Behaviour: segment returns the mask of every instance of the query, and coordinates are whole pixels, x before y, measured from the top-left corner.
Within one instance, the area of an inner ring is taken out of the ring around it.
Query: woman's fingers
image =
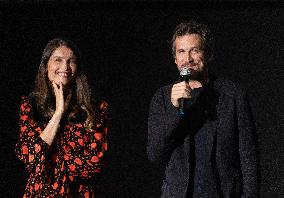
[[[61,81],[59,84],[59,88],[60,92],[64,93],[63,92],[63,86]]]
[[[69,91],[67,96],[65,98],[64,96],[63,85],[61,81],[58,86],[53,80],[52,83],[53,86],[56,99],[56,110],[61,113],[63,113],[67,110],[72,97],[72,92],[71,90]]]
[[[63,87],[62,89],[63,86],[61,82],[60,83],[58,86],[55,82],[56,81],[52,81],[52,83],[54,90],[56,96],[57,94],[62,93],[63,95]]]
[[[64,102],[63,87],[62,83],[60,81],[59,85],[54,82],[56,81],[52,81],[53,89],[54,87],[54,92],[56,100],[56,111],[60,113],[61,115],[64,111]]]
[[[55,93],[57,93],[58,87],[57,85],[53,80],[52,83]]]
[[[58,92],[58,98],[62,104],[63,102],[64,104],[64,100],[63,87],[62,82],[60,82]]]

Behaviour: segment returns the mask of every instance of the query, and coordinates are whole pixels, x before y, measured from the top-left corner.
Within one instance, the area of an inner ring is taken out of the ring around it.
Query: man
[[[166,166],[162,189],[162,198],[185,198],[191,197],[198,198],[245,198],[258,196],[256,151],[253,132],[253,127],[246,94],[239,86],[228,80],[211,77],[208,72],[208,67],[213,58],[212,35],[207,27],[194,21],[190,21],[177,25],[172,38],[172,51],[178,71],[185,67],[190,68],[191,74],[189,82],[180,82],[160,88],[155,94],[151,102],[148,121],[148,141],[147,152],[150,160]],[[185,115],[179,114],[180,98],[184,100]]]

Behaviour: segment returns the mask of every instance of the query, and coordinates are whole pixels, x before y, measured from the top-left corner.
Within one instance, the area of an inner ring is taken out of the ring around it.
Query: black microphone
[[[191,71],[190,68],[186,67],[184,67],[180,70],[181,82],[186,81],[184,82],[188,83],[191,75]],[[184,98],[181,98],[178,100],[179,104],[179,115],[181,115],[181,116],[185,114],[184,103]]]

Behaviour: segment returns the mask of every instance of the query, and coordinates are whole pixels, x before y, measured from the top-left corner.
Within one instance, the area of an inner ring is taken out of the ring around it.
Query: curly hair
[[[43,51],[40,64],[36,78],[35,83],[35,87],[33,91],[30,96],[35,100],[35,105],[37,113],[41,116],[46,119],[51,119],[55,111],[55,97],[52,85],[47,75],[47,65],[50,58],[53,52],[58,48],[64,46],[72,50],[77,59],[77,72],[75,76],[75,79],[72,83],[72,98],[69,105],[68,116],[68,120],[75,118],[84,119],[85,127],[91,129],[93,126],[95,115],[94,104],[92,100],[92,95],[91,90],[87,81],[87,78],[83,71],[82,71],[80,59],[80,54],[79,50],[75,44],[69,40],[61,38],[56,38],[49,41],[45,47]]]
[[[182,36],[189,34],[197,34],[200,36],[203,43],[204,48],[208,63],[209,62],[213,60],[214,60],[213,52],[214,50],[214,39],[212,34],[209,28],[204,24],[198,23],[197,21],[191,20],[190,21],[186,21],[181,23],[176,26],[173,33],[172,38],[170,42],[172,49],[172,54],[175,59],[175,55],[176,57],[175,50],[176,50],[175,45],[176,38]]]

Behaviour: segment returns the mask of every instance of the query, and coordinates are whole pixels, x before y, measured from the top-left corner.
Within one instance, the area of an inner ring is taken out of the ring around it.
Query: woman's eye
[[[61,62],[61,59],[60,58],[56,58],[55,61],[57,62]]]
[[[76,60],[71,59],[69,62],[70,63],[68,64],[75,65],[77,64]]]

